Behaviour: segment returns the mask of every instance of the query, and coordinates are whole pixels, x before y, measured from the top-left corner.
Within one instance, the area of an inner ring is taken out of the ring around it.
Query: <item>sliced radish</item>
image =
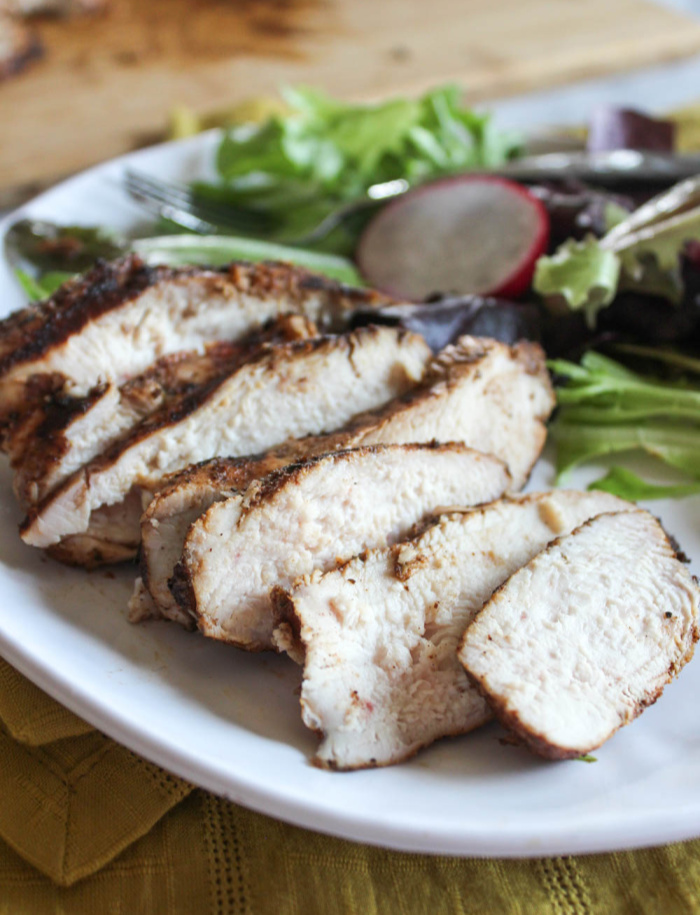
[[[544,205],[523,187],[509,180],[485,175],[470,175],[445,178],[408,192],[383,208],[368,225],[361,236],[356,255],[359,268],[368,283],[398,298],[420,301],[435,293],[456,294],[474,293],[514,297],[525,291],[531,281],[537,258],[546,251],[549,234],[549,219]]]

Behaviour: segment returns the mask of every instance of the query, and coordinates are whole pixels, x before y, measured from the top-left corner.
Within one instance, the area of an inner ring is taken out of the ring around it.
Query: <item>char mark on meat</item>
[[[8,434],[7,449],[15,472],[14,489],[19,502],[26,510],[42,500],[64,480],[124,436],[145,418],[196,391],[199,387],[228,374],[261,354],[268,343],[312,338],[318,334],[315,324],[298,315],[285,315],[271,321],[266,327],[235,343],[223,342],[207,345],[202,352],[177,353],[160,359],[152,368],[119,387],[112,383],[98,386],[82,398],[60,394],[48,397]]]
[[[296,313],[305,315],[325,331],[345,328],[354,307],[366,302],[371,308],[386,303],[379,293],[353,289],[288,264],[272,263],[251,264],[235,263],[220,269],[150,266],[133,255],[117,261],[100,263],[85,275],[66,284],[52,298],[19,311],[0,322],[0,425],[8,425],[30,407],[31,379],[38,374],[52,379],[55,387],[70,386],[72,393],[84,394],[98,383],[113,382],[118,385],[148,369],[158,359],[179,351],[201,350],[208,343],[237,340],[279,314]]]
[[[106,506],[117,506],[135,489],[146,499],[167,475],[208,457],[256,453],[294,437],[341,426],[358,410],[388,401],[416,383],[423,374],[431,353],[421,337],[391,328],[368,328],[346,335],[270,346],[259,356],[225,377],[215,379],[143,420],[128,435],[77,471],[31,511],[20,532],[26,543],[48,548],[73,534],[90,534],[92,514]],[[138,542],[138,523],[133,535]]]

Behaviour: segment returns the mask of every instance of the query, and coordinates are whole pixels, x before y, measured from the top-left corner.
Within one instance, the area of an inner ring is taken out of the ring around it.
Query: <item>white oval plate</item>
[[[316,738],[302,726],[298,703],[299,669],[284,657],[249,655],[164,624],[129,625],[125,610],[134,574],[133,568],[89,573],[63,567],[20,542],[16,530],[21,517],[11,494],[9,469],[0,469],[0,653],[53,697],[126,746],[190,781],[249,807],[302,826],[374,844],[413,851],[490,856],[525,856],[602,851],[656,844],[700,835],[700,716],[696,713],[700,686],[700,663],[691,664],[653,707],[596,753],[598,762],[543,763],[523,750],[500,744],[502,733],[495,724],[465,737],[441,741],[404,765],[346,774],[323,772],[308,763]],[[11,221],[23,215],[69,223],[98,224],[126,230],[142,217],[119,188],[120,175],[128,164],[164,177],[191,177],[206,172],[216,137],[208,135],[154,148],[101,165],[49,191],[0,224],[0,238]],[[700,498],[651,505],[689,554],[700,560]],[[4,262],[0,266],[1,314],[24,305],[23,295]],[[551,464],[543,459],[529,488],[552,485]],[[601,468],[579,473],[570,482],[583,487]]]

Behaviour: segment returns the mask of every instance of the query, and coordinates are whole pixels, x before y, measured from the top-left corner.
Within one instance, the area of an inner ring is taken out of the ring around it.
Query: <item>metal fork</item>
[[[678,155],[619,150],[605,153],[567,152],[528,156],[505,164],[488,173],[530,183],[552,180],[578,179],[602,186],[658,185],[665,188],[683,178],[700,173],[700,154]],[[263,213],[210,200],[198,194],[185,184],[160,180],[128,169],[124,178],[126,190],[154,215],[167,218],[194,232],[202,234],[238,233],[265,235],[273,226],[272,218]],[[371,185],[363,198],[340,206],[333,210],[310,231],[284,240],[286,244],[299,245],[310,244],[326,236],[348,217],[406,192],[410,186],[404,178]]]
[[[188,185],[174,181],[164,181],[134,170],[126,170],[124,176],[124,186],[130,196],[157,218],[166,218],[198,234],[242,233],[255,235],[267,233],[273,228],[274,222],[272,218],[258,211],[210,200],[192,190]],[[405,192],[410,186],[403,178],[373,185],[368,189],[366,198],[339,206],[325,217],[310,231],[284,241],[289,244],[296,245],[309,244],[324,237],[353,213],[376,205],[383,200]]]
[[[271,218],[262,213],[245,208],[228,205],[205,197],[196,193],[186,184],[174,181],[163,181],[141,172],[126,170],[124,177],[124,186],[129,195],[155,217],[168,219],[193,232],[200,234],[240,233],[245,234],[262,234],[270,230],[272,223]]]

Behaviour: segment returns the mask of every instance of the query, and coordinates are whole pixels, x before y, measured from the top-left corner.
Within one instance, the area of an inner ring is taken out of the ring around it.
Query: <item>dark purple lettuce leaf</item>
[[[631,292],[621,292],[608,307],[598,314],[598,330],[618,334],[626,339],[659,345],[675,343],[693,345],[700,340],[700,264],[684,256],[681,260],[681,274],[684,292],[681,302],[675,305],[663,298]]]
[[[590,152],[602,152],[620,149],[631,149],[669,153],[675,150],[675,125],[669,121],[655,119],[635,110],[604,106],[595,110],[590,120],[587,147]]]
[[[577,181],[565,181],[532,186],[528,189],[544,204],[550,219],[550,230],[549,253],[553,253],[562,243],[571,238],[580,240],[591,233],[600,238],[608,231],[606,216],[606,210],[609,204],[613,204],[629,212],[633,211],[638,204],[634,198],[594,188]]]
[[[664,298],[633,292],[621,292],[610,305],[598,313],[597,325],[594,330],[589,329],[581,312],[571,312],[562,316],[542,315],[542,341],[548,356],[577,360],[587,348],[598,348],[608,343],[622,342],[658,346],[669,345],[680,346],[689,352],[700,352],[700,263],[686,257],[680,263],[685,296],[677,306]]]
[[[382,309],[356,313],[353,320],[354,326],[372,323],[397,325],[421,334],[435,353],[464,334],[494,338],[502,342],[511,344],[521,339],[541,341],[541,312],[539,306],[473,295],[459,297],[441,298],[423,303],[391,306]]]

